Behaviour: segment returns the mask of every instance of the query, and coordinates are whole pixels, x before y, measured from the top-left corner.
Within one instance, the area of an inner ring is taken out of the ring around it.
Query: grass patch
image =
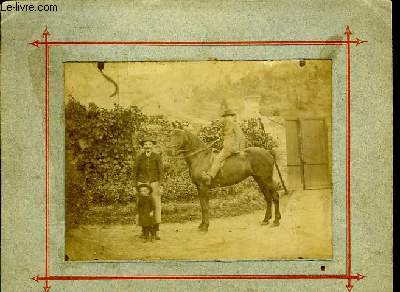
[[[253,211],[265,209],[266,204],[262,194],[256,188],[250,188],[238,194],[222,197],[219,192],[217,196],[213,196],[213,192],[211,192],[210,207],[210,217],[212,218],[236,216],[253,212]],[[125,204],[114,204],[106,206],[91,206],[88,210],[84,211],[78,222],[73,223],[78,224],[103,225],[122,224],[134,224],[136,213],[136,204],[132,202]],[[201,216],[200,204],[198,200],[193,200],[189,202],[166,202],[162,204],[162,223],[181,223],[189,221],[199,220]]]

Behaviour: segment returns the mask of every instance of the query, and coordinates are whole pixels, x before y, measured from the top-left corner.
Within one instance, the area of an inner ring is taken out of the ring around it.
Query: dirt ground
[[[208,233],[199,232],[197,228],[199,221],[183,223],[171,223],[161,224],[160,229],[161,241],[146,242],[138,237],[140,230],[139,226],[127,225],[82,225],[67,232],[66,237],[66,254],[70,260],[86,261],[97,260],[143,260],[166,259],[198,259],[211,260],[215,259],[224,260],[247,259],[332,259],[331,196],[331,190],[300,191],[281,198],[281,223],[279,227],[264,226],[260,225],[264,215],[264,211],[257,211],[253,213],[239,216],[211,219]]]

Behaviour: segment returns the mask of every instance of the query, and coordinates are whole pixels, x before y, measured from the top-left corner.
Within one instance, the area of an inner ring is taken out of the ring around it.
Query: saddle
[[[232,157],[237,155],[244,156],[246,155],[245,151],[243,149],[242,151],[235,153],[232,154],[225,159],[222,163],[220,171],[222,174],[222,167],[224,163],[224,161]],[[219,153],[217,149],[213,148],[211,152],[210,159],[210,165],[212,165],[214,161],[215,158],[218,154]]]

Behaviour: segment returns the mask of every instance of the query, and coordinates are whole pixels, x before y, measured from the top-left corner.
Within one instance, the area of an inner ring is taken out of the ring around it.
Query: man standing
[[[238,153],[244,148],[243,145],[244,134],[242,132],[238,123],[236,113],[230,109],[226,109],[222,115],[223,119],[223,148],[214,159],[211,167],[208,172],[203,172],[203,178],[206,185],[210,185],[212,180],[217,174],[220,169],[223,165],[224,160],[233,154]]]
[[[156,239],[159,240],[159,225],[161,222],[161,188],[160,184],[162,180],[163,174],[163,168],[161,158],[159,154],[153,152],[153,148],[156,142],[152,137],[146,136],[139,142],[145,151],[136,158],[135,166],[134,181],[136,186],[142,184],[148,184],[152,187],[153,191],[151,195],[154,202],[155,209],[154,214],[156,233]],[[143,229],[142,231],[142,237],[143,235]]]

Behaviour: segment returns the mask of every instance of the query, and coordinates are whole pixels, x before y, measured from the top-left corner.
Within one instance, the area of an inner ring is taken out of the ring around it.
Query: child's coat
[[[154,217],[154,212],[155,208],[154,203],[151,196],[147,196],[139,195],[138,200],[138,214],[139,220],[138,225],[144,227],[148,227],[154,225],[155,222]],[[149,214],[152,213],[152,215]]]

